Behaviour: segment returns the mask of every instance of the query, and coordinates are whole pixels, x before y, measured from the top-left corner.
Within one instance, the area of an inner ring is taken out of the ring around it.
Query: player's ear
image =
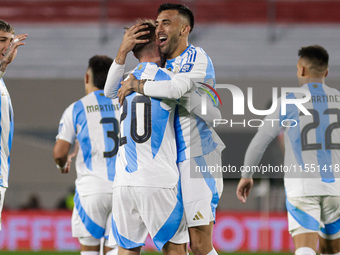
[[[189,35],[190,31],[190,27],[187,23],[185,26],[184,24],[184,28],[183,26],[181,30],[181,35],[185,35],[185,34]]]
[[[84,77],[84,83],[87,84],[89,83],[89,80],[90,78],[88,73],[86,73]]]
[[[325,79],[328,75],[329,70],[328,71],[328,68],[326,72],[324,77]]]
[[[307,70],[305,66],[302,66],[301,71],[301,77],[305,77],[307,74]]]

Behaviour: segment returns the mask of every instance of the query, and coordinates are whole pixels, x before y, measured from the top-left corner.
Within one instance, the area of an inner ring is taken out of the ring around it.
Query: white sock
[[[81,251],[80,254],[83,255],[99,255],[99,251]]]
[[[206,255],[218,255],[218,254],[214,248]]]
[[[300,247],[302,248],[298,248],[295,252],[295,255],[315,255],[316,253],[312,248],[308,247]]]

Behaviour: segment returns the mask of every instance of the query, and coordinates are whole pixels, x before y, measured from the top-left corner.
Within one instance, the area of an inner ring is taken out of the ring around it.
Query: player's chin
[[[163,54],[167,54],[168,50],[168,49],[167,45],[161,45],[163,46],[159,46],[160,52]]]

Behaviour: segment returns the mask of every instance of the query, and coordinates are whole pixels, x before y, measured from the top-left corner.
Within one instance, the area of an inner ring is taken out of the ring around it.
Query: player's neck
[[[184,40],[180,41],[180,42],[177,48],[171,53],[167,55],[167,60],[170,60],[175,58],[179,56],[186,50],[189,45],[187,38],[186,40]]]
[[[158,56],[151,57],[145,56],[146,57],[141,57],[139,60],[140,63],[145,62],[150,62],[155,63],[159,66],[161,66],[161,58]]]
[[[89,94],[95,91],[99,90],[100,89],[94,86],[92,86],[88,88],[86,92],[86,94]]]
[[[304,78],[299,78],[299,82],[300,86],[303,86],[304,84],[311,83],[325,83],[325,79],[324,78],[316,77],[302,77]]]

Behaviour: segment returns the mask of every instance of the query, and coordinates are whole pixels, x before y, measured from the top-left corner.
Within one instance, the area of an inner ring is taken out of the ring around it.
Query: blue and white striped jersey
[[[193,113],[189,113],[184,107],[179,107],[176,115],[180,118],[175,118],[175,125],[178,154],[178,161],[180,162],[190,158],[205,155],[217,148],[217,149],[221,151],[225,148],[224,144],[213,129],[207,125],[205,121]],[[180,75],[185,79],[190,79],[196,82],[198,81],[203,82],[215,88],[215,71],[211,60],[202,48],[190,45],[181,55],[171,60],[167,60],[166,64],[166,68],[176,73],[175,77],[180,80]],[[197,89],[194,85],[190,90],[183,95],[179,100],[180,103],[190,100],[194,92],[195,94]]]
[[[176,186],[179,179],[179,175],[176,162],[177,156],[174,126],[174,118],[176,105],[176,101],[172,100],[165,100],[150,98],[135,92],[126,97],[121,108],[120,131],[120,145],[117,157],[116,168],[116,175],[113,186],[142,186],[151,187],[172,188]],[[173,74],[164,69],[160,69],[155,63],[144,62],[139,64],[132,73],[137,79],[162,80],[169,80]]]
[[[1,121],[0,129],[1,137],[1,147],[0,170],[0,186],[7,188],[8,186],[8,180],[10,169],[10,152],[12,145],[13,136],[14,130],[13,110],[9,93],[2,78],[0,79],[1,105],[0,119]]]
[[[321,83],[307,83],[302,88],[309,90],[312,96],[311,100],[303,105],[312,115],[304,115],[295,104],[288,104],[286,115],[281,115],[281,109],[279,106],[273,114],[269,115],[265,118],[264,126],[260,127],[258,132],[251,143],[247,151],[245,159],[245,165],[250,166],[258,163],[260,157],[256,156],[257,152],[264,142],[269,138],[273,139],[284,129],[285,153],[284,161],[285,171],[285,187],[287,196],[292,197],[322,195],[329,195],[340,196],[340,92]],[[301,98],[302,93],[293,93],[286,96],[289,99]]]
[[[60,121],[59,130],[57,138],[72,143],[77,139],[79,143],[79,149],[76,160],[76,172],[77,170],[76,188],[79,194],[84,195],[99,193],[108,193],[112,192],[112,182],[115,176],[115,162],[119,144],[119,104],[117,99],[109,99],[104,96],[103,90],[97,90],[87,95],[69,106],[65,111]]]

